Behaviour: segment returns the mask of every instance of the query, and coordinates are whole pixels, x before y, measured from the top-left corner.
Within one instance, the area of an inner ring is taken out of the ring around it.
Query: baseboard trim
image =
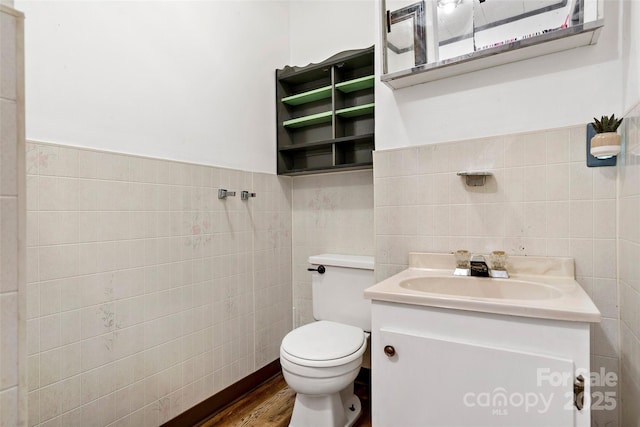
[[[218,411],[258,386],[281,371],[280,361],[277,359],[260,369],[210,397],[163,424],[161,427],[176,427],[195,426],[204,421]]]

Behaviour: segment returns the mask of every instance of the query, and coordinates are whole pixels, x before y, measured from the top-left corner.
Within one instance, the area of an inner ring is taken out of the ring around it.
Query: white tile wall
[[[575,258],[577,280],[590,295],[603,314],[603,322],[592,326],[592,369],[597,372],[602,367],[617,374],[619,351],[618,343],[616,222],[616,168],[587,168],[585,161],[586,127],[580,126],[538,132],[374,152],[376,278],[381,280],[408,267],[407,255],[409,251],[447,252],[462,248],[485,254],[495,250],[504,250],[513,255],[567,256]],[[483,187],[468,187],[456,173],[464,170],[489,170],[494,174]],[[614,411],[593,411],[594,426],[617,425],[619,415]],[[616,386],[606,390],[619,394]]]
[[[638,172],[634,154],[638,149],[637,119],[625,122],[628,144],[621,177],[619,219],[616,215],[616,174],[614,168],[586,169],[583,127],[375,152],[375,176],[365,171],[286,178],[33,143],[28,146],[28,371],[30,425],[82,425],[98,419],[98,425],[159,425],[221,388],[278,357],[279,340],[291,327],[291,299],[297,325],[312,321],[310,283],[306,269],[308,255],[327,252],[375,255],[378,280],[405,268],[408,250],[447,251],[464,247],[481,252],[505,248],[509,253],[575,257],[578,279],[603,313],[603,322],[592,330],[592,370],[623,373],[621,387],[604,389],[633,402],[640,397],[640,325],[638,288],[640,245]],[[495,175],[484,188],[466,188],[455,172],[465,169],[490,169]],[[259,195],[245,204],[235,197],[221,203],[214,194],[217,188],[239,189],[244,186]],[[618,343],[616,219],[620,225],[620,255],[621,347]],[[618,425],[617,411],[593,411],[595,426]],[[622,425],[631,425],[639,419],[637,404],[622,405]],[[12,394],[3,394],[0,404],[4,408],[17,400]]]
[[[28,230],[27,338],[28,344],[29,425],[100,426],[157,426],[279,357],[279,341],[291,328],[291,178],[78,149],[32,142],[27,146]],[[222,200],[217,199],[218,187],[237,191],[237,196]],[[240,201],[240,190],[255,191],[258,196],[247,201]]]
[[[371,170],[357,171],[294,177],[292,210],[293,226],[293,288],[295,312],[295,325],[299,326],[313,321],[311,294],[311,277],[307,270],[309,256],[325,253],[338,253],[358,255],[374,255],[373,210],[373,175]]]
[[[637,106],[623,121],[624,154],[620,156],[619,209],[619,258],[620,321],[621,383],[622,404],[621,419],[621,426],[635,426],[640,425],[640,358],[640,262],[640,192],[640,106]]]
[[[22,51],[23,15],[4,5],[0,5],[0,220],[0,426],[18,426],[25,425],[26,417],[26,370],[20,360],[24,353],[25,344],[24,319],[20,314],[25,304],[24,266],[22,244],[24,237],[25,224],[19,219],[24,213],[24,200],[25,192],[23,160],[24,162],[24,113]]]

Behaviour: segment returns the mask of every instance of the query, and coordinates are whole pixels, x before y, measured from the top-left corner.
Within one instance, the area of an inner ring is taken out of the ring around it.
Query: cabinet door
[[[575,410],[573,404],[573,382],[575,369],[573,361],[541,354],[523,352],[487,346],[477,342],[453,342],[437,337],[421,336],[394,330],[381,329],[374,340],[372,350],[372,403],[373,423],[374,427],[414,426],[491,427],[508,426],[531,427],[575,426]],[[388,357],[383,350],[388,344],[394,348],[395,355]]]

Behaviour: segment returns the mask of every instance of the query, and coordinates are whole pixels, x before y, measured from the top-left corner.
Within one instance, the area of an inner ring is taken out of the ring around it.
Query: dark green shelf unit
[[[320,63],[301,67],[286,67],[276,70],[277,128],[277,173],[287,175],[296,175],[343,170],[372,168],[372,152],[375,148],[374,137],[374,47],[365,49],[342,52]]]

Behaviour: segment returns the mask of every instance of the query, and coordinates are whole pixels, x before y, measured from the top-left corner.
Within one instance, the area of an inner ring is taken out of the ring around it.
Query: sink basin
[[[441,277],[419,277],[400,281],[399,286],[406,289],[427,293],[474,298],[506,300],[542,300],[560,298],[563,294],[557,289],[543,284],[528,281],[509,279],[498,279],[471,277],[459,277],[455,276]]]

